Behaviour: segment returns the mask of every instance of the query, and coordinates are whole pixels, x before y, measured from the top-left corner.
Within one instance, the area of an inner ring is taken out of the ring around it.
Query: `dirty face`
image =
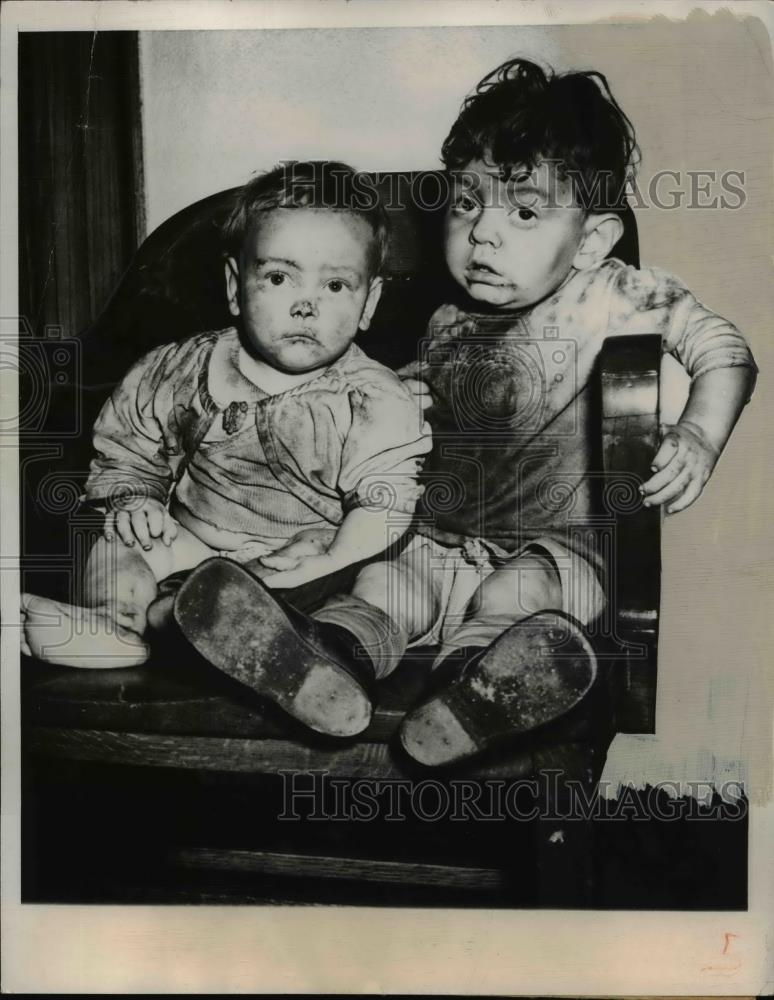
[[[246,346],[259,358],[278,370],[294,375],[308,372],[331,365],[346,351],[359,330],[367,330],[381,294],[381,278],[370,276],[369,253],[373,236],[367,221],[349,212],[310,208],[277,208],[251,224],[238,259],[229,257],[226,264],[227,290],[231,315],[240,316]]]
[[[533,305],[555,291],[570,273],[574,258],[585,238],[585,212],[573,201],[571,185],[559,177],[555,165],[543,161],[531,170],[515,171],[504,181],[499,166],[484,160],[475,160],[453,175],[453,190],[446,218],[445,237],[445,255],[451,274],[472,299],[495,308],[518,309]]]

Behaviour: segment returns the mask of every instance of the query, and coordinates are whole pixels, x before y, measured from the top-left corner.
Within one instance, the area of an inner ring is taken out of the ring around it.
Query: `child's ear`
[[[231,315],[236,316],[240,316],[239,295],[239,270],[237,260],[233,257],[229,256],[226,260],[225,265],[226,289],[229,308]]]
[[[613,213],[605,214],[589,214],[584,222],[584,236],[580,246],[573,260],[573,267],[580,271],[595,265],[606,258],[623,234],[624,229],[623,224],[619,216]]]
[[[358,326],[362,332],[368,329],[377,306],[380,299],[383,287],[383,279],[380,277],[376,277],[371,280],[368,294],[366,299]]]

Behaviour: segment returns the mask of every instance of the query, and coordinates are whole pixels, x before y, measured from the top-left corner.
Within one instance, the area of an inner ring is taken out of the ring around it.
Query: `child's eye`
[[[538,218],[536,212],[529,208],[519,206],[514,209],[512,215],[515,215],[517,222],[528,224],[536,222]]]
[[[281,286],[284,282],[286,277],[283,273],[279,272],[273,272],[268,275],[269,282],[275,286]]]
[[[329,290],[335,293],[341,292],[343,290],[348,287],[345,282],[340,279],[332,279],[326,284]]]
[[[453,208],[457,214],[468,214],[477,210],[477,203],[474,198],[467,194],[462,193],[457,195],[454,201]]]

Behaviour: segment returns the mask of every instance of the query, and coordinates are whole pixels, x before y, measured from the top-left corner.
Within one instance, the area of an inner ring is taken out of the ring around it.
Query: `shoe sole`
[[[547,612],[534,615],[509,629],[492,644],[483,655],[435,697],[411,712],[404,720],[400,733],[402,745],[412,758],[428,766],[448,764],[473,756],[503,738],[532,731],[563,716],[584,698],[596,678],[597,666],[593,649],[578,627],[563,614]]]
[[[238,564],[225,559],[215,558],[198,565],[184,582],[175,600],[174,616],[182,632],[201,655],[224,673],[274,702],[291,716],[318,733],[342,737],[358,735],[370,724],[372,709],[370,699],[354,678],[302,636],[281,607],[255,577]]]

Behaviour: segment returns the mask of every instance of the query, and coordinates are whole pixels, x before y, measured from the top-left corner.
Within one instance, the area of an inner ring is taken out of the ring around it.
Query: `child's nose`
[[[469,238],[471,243],[476,244],[490,244],[496,248],[500,246],[502,241],[499,233],[498,222],[498,217],[493,209],[485,207],[480,213],[471,229]]]
[[[296,300],[291,307],[291,315],[295,317],[306,318],[316,316],[318,311],[316,301],[310,296],[304,296]]]

